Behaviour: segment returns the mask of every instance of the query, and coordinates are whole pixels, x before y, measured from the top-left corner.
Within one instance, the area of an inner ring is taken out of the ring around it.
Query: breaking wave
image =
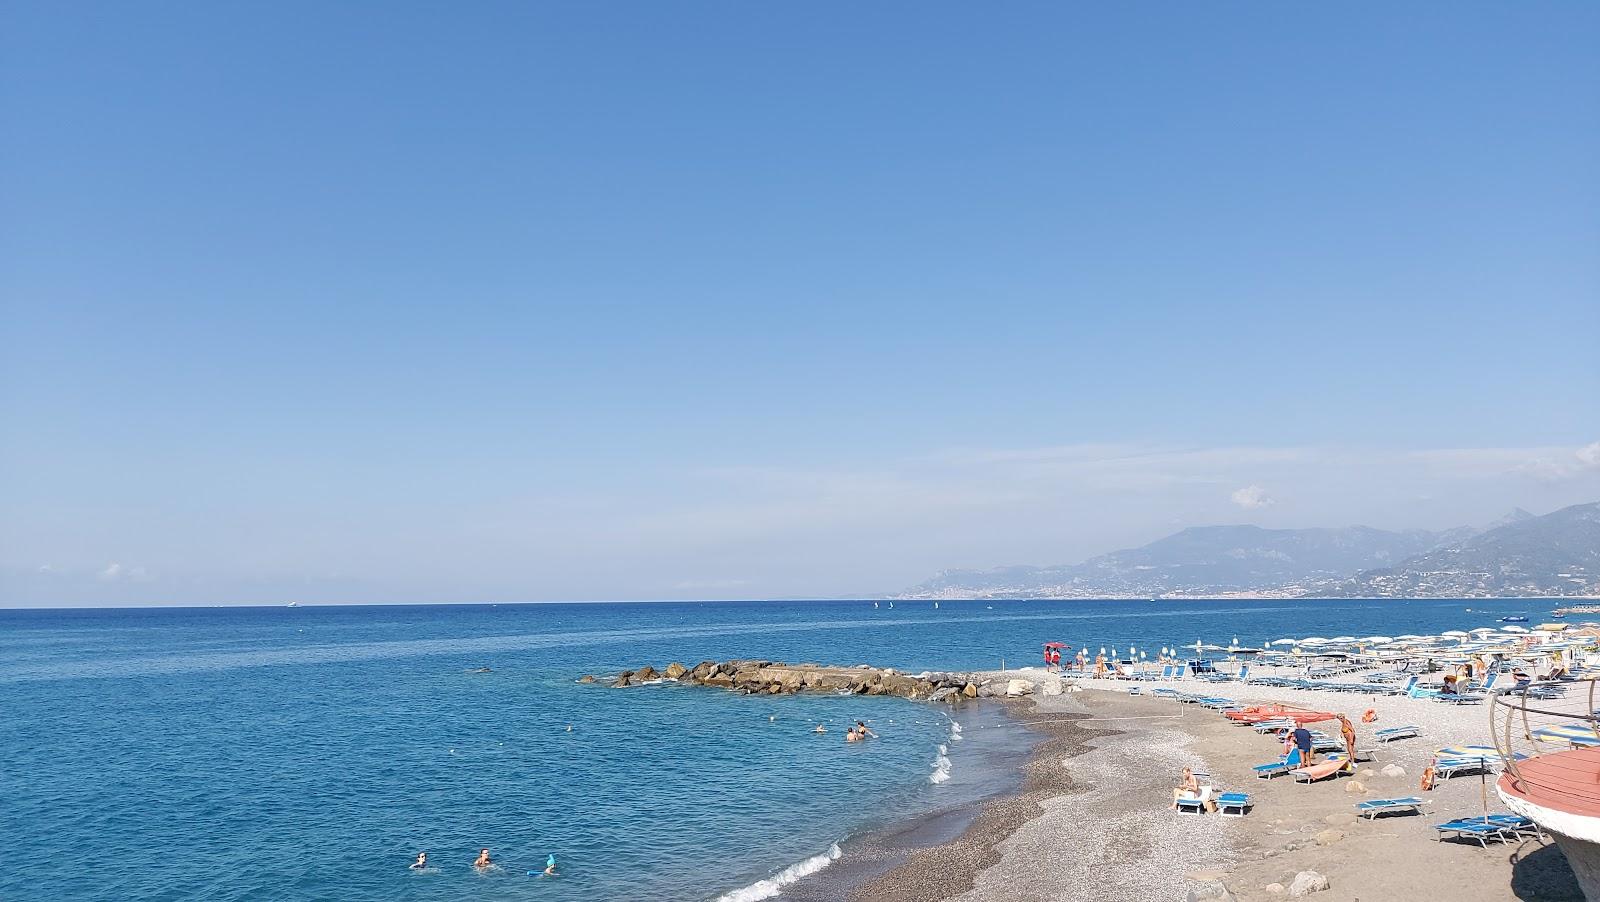
[[[838,844],[834,843],[825,852],[817,854],[785,868],[773,876],[719,896],[716,902],[757,902],[780,894],[785,887],[828,866],[842,854]]]
[[[948,746],[941,744],[938,748],[938,755],[933,765],[933,771],[929,778],[929,782],[933,784],[942,784],[950,779],[952,764],[948,754]]]

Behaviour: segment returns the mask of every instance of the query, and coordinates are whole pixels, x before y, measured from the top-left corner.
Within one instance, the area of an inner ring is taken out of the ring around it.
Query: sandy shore
[[[1300,871],[1314,870],[1328,877],[1332,888],[1312,895],[1317,900],[1451,899],[1456,902],[1583,899],[1563,857],[1555,845],[1532,840],[1490,847],[1437,841],[1432,825],[1454,817],[1501,810],[1490,780],[1467,775],[1444,781],[1430,793],[1419,792],[1420,771],[1439,746],[1484,742],[1488,713],[1480,707],[1451,707],[1428,700],[1269,689],[1241,684],[1171,683],[1171,687],[1255,703],[1279,701],[1348,715],[1357,725],[1360,748],[1376,747],[1377,755],[1354,776],[1303,786],[1286,777],[1258,781],[1250,768],[1278,756],[1278,744],[1207,709],[1150,696],[1129,696],[1127,682],[1084,680],[1082,691],[1038,695],[1013,708],[1013,714],[1046,736],[1029,760],[1023,791],[988,803],[959,837],[901,854],[897,866],[859,885],[852,898],[901,902],[1093,899],[1097,902],[1140,902],[1218,893],[1220,883],[1240,902],[1288,898],[1271,885],[1289,886]],[[1255,806],[1246,818],[1179,816],[1169,810],[1171,789],[1184,765],[1206,770],[1220,789],[1250,792]],[[1354,803],[1362,799],[1410,795],[1428,798],[1425,815],[1356,820]],[[1371,729],[1407,724],[1421,727],[1422,737],[1382,746],[1370,740]],[[1371,707],[1379,715],[1376,725],[1360,725],[1360,714]],[[1035,669],[1015,672],[1021,678],[1051,680]],[[1380,770],[1391,763],[1405,772],[1387,776]],[[1141,683],[1145,692],[1163,683]]]

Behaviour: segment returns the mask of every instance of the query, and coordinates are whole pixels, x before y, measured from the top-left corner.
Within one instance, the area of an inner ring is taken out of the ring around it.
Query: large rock
[[[1404,777],[1407,773],[1404,768],[1396,764],[1388,764],[1381,769],[1380,773],[1386,777]]]
[[[632,682],[642,682],[660,678],[660,673],[651,666],[647,665],[634,673]]]
[[[1365,785],[1357,780],[1352,779],[1345,782],[1343,790],[1347,793],[1364,793],[1367,791]]]
[[[614,687],[626,687],[630,685],[633,675],[633,671],[623,671],[616,679],[614,683]]]
[[[663,674],[668,679],[679,680],[684,674],[688,672],[684,665],[678,662],[673,662],[668,665]]]
[[[969,681],[964,685],[962,692],[965,697],[972,699],[978,698],[978,688],[976,684]]]
[[[1216,900],[1216,902],[1232,902],[1235,898],[1232,894],[1220,880],[1210,880],[1197,883],[1190,887],[1186,896],[1186,902],[1203,902],[1203,900]]]
[[[1283,884],[1275,882],[1264,885],[1264,891],[1270,894],[1275,895],[1283,894],[1286,890]]]
[[[1031,694],[1035,688],[1035,684],[1030,681],[1023,679],[1010,679],[1006,686],[1006,693],[1007,697],[1019,697]]]
[[[1314,871],[1302,871],[1297,874],[1289,887],[1289,896],[1296,898],[1307,896],[1315,892],[1328,890],[1332,885],[1326,876]]]
[[[1328,829],[1320,832],[1315,837],[1316,841],[1319,846],[1328,846],[1339,842],[1343,840],[1345,834],[1338,830]]]
[[[704,685],[713,687],[726,688],[732,688],[734,684],[734,679],[732,673],[719,669],[708,676],[702,681]]]
[[[935,690],[931,695],[930,700],[936,702],[953,702],[959,695],[958,690],[951,687],[946,687]]]

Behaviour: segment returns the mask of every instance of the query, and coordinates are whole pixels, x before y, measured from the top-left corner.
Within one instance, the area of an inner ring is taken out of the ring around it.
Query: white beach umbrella
[[[1382,644],[1390,643],[1394,641],[1391,637],[1381,636],[1370,636],[1368,637],[1364,637],[1361,641],[1369,643]]]
[[[1332,643],[1352,643],[1358,641],[1354,636],[1340,636],[1327,640]]]
[[[1278,646],[1287,645],[1299,645],[1299,640],[1287,638],[1282,639],[1274,640],[1269,644]]]
[[[1459,630],[1452,630],[1441,633],[1441,637],[1467,638],[1469,635],[1467,632]]]
[[[1328,644],[1330,640],[1322,637],[1308,637],[1300,641],[1300,645],[1323,645]]]
[[[1528,629],[1516,626],[1508,626],[1503,628],[1503,632],[1523,634],[1530,632]]]

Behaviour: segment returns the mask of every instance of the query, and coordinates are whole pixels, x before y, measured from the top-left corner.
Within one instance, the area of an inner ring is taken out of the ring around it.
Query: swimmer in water
[[[492,866],[492,862],[489,849],[485,848],[481,850],[479,855],[473,863],[473,867],[482,870]]]
[[[556,857],[552,854],[548,857],[546,866],[543,872],[543,876],[556,876]]]
[[[874,738],[878,738],[876,734],[866,727],[863,721],[857,721],[856,725],[856,729],[861,738],[865,738],[869,737]]]
[[[424,870],[427,866],[427,853],[425,852],[419,852],[415,862],[408,867],[412,870],[417,871]]]
[[[812,732],[819,734],[823,734],[827,732],[826,728],[823,724],[818,724]]]
[[[861,740],[862,736],[858,734],[855,728],[851,727],[847,731],[845,739],[846,742],[856,742]]]

